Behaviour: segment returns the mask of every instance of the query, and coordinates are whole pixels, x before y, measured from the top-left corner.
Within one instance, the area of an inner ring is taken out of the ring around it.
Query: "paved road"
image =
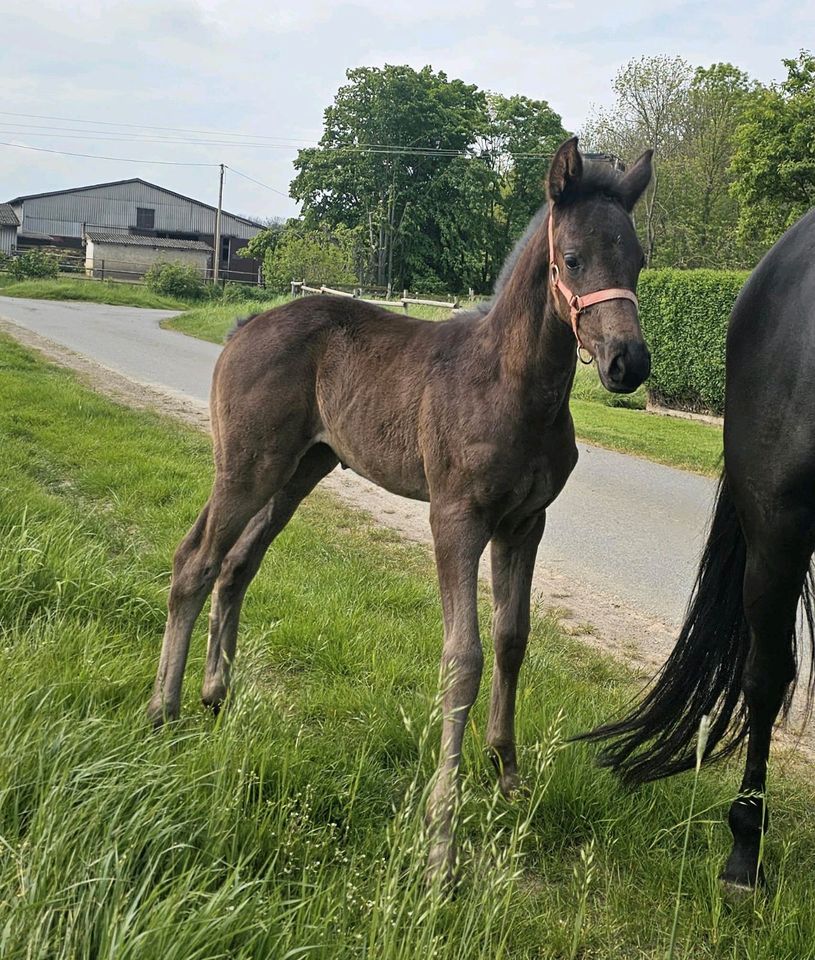
[[[546,533],[539,555],[539,565],[558,574],[576,590],[598,595],[670,625],[679,621],[688,598],[712,502],[714,483],[704,478],[581,443],[579,463],[563,493],[550,510]],[[213,364],[221,348],[159,327],[159,321],[172,312],[91,304],[25,300],[0,297],[0,317],[32,330],[134,380],[201,401],[207,401]]]

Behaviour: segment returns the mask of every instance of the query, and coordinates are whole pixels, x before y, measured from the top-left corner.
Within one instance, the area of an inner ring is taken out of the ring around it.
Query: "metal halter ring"
[[[594,358],[588,350],[582,344],[578,342],[577,351],[576,351],[578,360],[584,365],[590,365],[594,362]],[[588,359],[584,359],[582,351],[587,355]]]

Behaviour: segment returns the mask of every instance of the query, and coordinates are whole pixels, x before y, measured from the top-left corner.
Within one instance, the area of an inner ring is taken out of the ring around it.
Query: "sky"
[[[611,105],[613,75],[629,59],[643,55],[680,55],[694,66],[729,60],[765,84],[786,75],[781,60],[815,44],[815,2],[748,1],[604,0],[500,0],[302,0],[286,3],[251,0],[147,0],[138,3],[49,0],[0,0],[0,201],[21,195],[137,176],[213,204],[217,201],[218,163],[226,163],[224,208],[257,218],[293,216],[298,209],[287,193],[297,147],[314,144],[321,134],[322,116],[350,67],[405,63],[417,68],[427,65],[486,90],[546,100],[563,118],[566,128],[577,132],[593,107]],[[94,156],[64,156],[46,150]]]

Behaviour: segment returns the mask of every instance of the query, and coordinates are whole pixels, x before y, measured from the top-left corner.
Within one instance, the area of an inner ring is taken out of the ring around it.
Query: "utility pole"
[[[221,250],[221,226],[223,197],[224,175],[225,166],[222,162],[220,165],[220,174],[218,204],[216,212],[214,240],[213,283],[217,285],[219,278],[219,270]]]

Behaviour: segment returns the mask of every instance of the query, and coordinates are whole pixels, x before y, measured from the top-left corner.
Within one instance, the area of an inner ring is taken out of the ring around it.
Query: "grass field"
[[[595,444],[709,476],[717,476],[720,470],[720,458],[722,450],[722,432],[720,427],[700,422],[645,413],[646,397],[642,387],[631,395],[611,394],[601,386],[595,366],[578,365],[571,406],[578,438]],[[164,322],[162,326],[217,343],[222,343],[237,317],[271,308],[287,301],[288,296],[281,296],[267,304],[238,305],[232,304],[208,305],[194,308]],[[445,312],[424,307],[428,319],[441,319]]]
[[[0,284],[0,295],[7,296],[36,299],[82,301],[108,304],[183,310],[188,309],[189,304],[172,298],[154,293],[144,285],[110,281],[97,281],[63,277],[56,279],[34,279],[15,282],[5,276]]]
[[[620,668],[561,634],[552,618],[537,615],[519,697],[521,755],[531,796],[510,806],[497,798],[482,747],[489,668],[467,740],[462,824],[462,885],[452,902],[424,889],[421,795],[432,768],[438,726],[426,724],[433,710],[441,627],[430,557],[319,494],[310,498],[273,548],[247,600],[232,706],[216,723],[197,706],[203,654],[203,625],[194,638],[182,720],[156,735],[142,719],[158,654],[171,552],[207,495],[211,469],[207,438],[177,424],[115,406],[5,340],[0,340],[0,677],[0,955],[5,960],[177,960],[335,958],[471,960],[664,957],[672,922],[691,783],[687,776],[628,795],[592,766],[590,749],[566,745],[562,738],[613,712],[633,689]],[[729,843],[723,816],[738,781],[733,766],[703,772],[691,830],[675,957],[792,960],[815,952],[815,790],[778,751],[771,776],[772,830],[767,845],[771,892],[731,906],[722,901],[715,877]]]

